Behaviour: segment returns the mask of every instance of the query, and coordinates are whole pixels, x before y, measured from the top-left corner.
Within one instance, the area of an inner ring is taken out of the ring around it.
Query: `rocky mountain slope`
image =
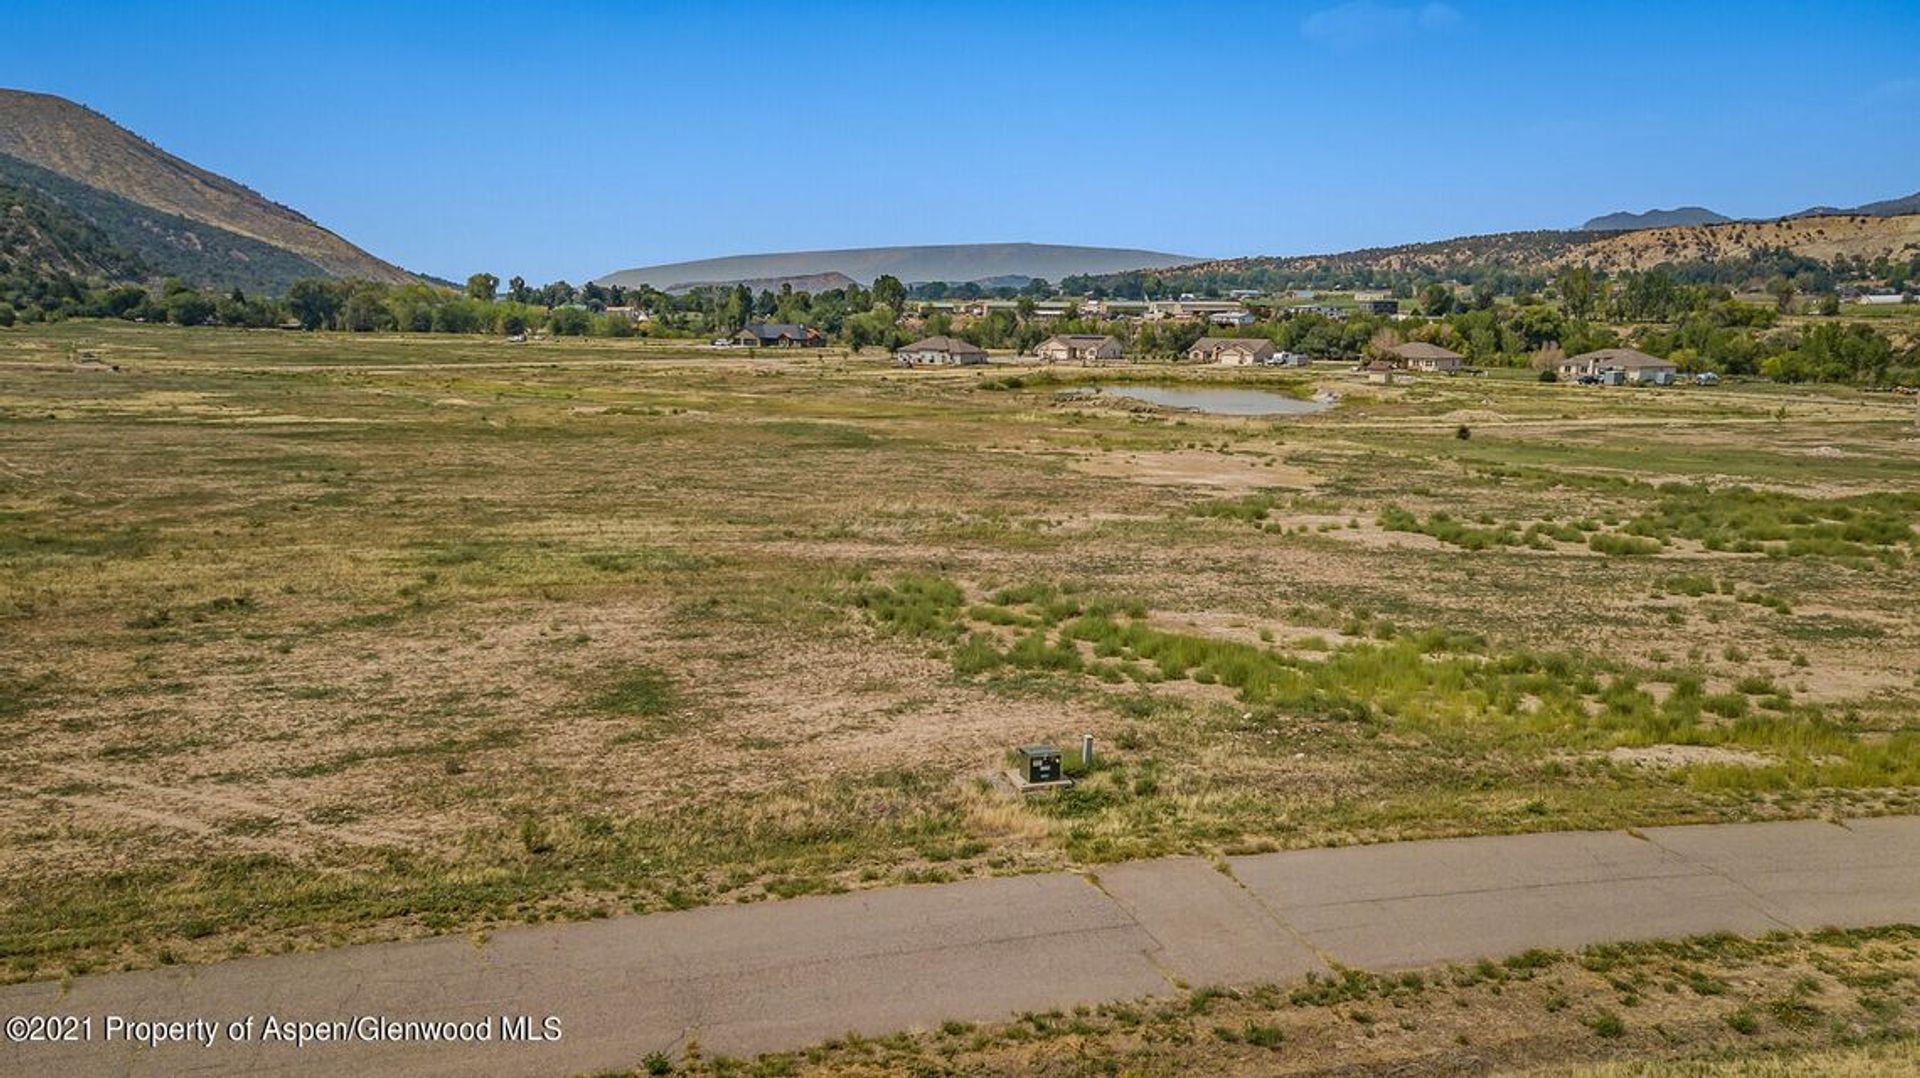
[[[359,277],[399,283],[416,279],[411,274],[373,256],[293,210],[273,202],[246,187],[171,155],[92,110],[52,95],[0,89],[0,183],[32,189],[91,222],[114,244],[146,260],[157,272],[178,274],[203,284],[277,290],[303,276]]]

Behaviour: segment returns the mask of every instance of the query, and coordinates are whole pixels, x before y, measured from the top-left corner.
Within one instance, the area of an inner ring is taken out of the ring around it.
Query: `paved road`
[[[460,937],[102,976],[0,989],[0,1014],[60,1014],[92,1018],[90,1044],[0,1044],[0,1075],[562,1075],[635,1066],[649,1051],[675,1051],[694,1036],[706,1051],[738,1055],[797,1047],[854,1030],[867,1035],[1166,992],[1175,986],[1293,981],[1334,964],[1384,970],[1608,941],[1700,934],[1920,922],[1920,816],[1829,823],[1796,822],[1477,838],[1232,857],[1224,867],[1187,857],[1104,867],[1094,878],[1065,874],[982,880],[497,932],[482,946]],[[303,1048],[263,1039],[268,1015],[285,1020],[494,1020],[485,1043],[315,1043]],[[108,1017],[219,1021],[215,1045],[148,1048],[103,1041]],[[500,1016],[558,1017],[560,1040],[502,1042]],[[233,1044],[227,1024],[254,1016],[252,1039]]]

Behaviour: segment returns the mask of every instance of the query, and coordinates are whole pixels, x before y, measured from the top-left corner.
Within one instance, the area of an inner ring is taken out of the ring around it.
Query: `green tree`
[[[588,312],[582,309],[573,307],[562,307],[554,310],[549,323],[549,329],[555,336],[585,336],[592,330],[592,319]]]
[[[215,306],[212,300],[197,292],[189,291],[178,291],[166,296],[164,303],[169,321],[181,326],[196,326],[205,324],[211,320],[215,312]]]
[[[304,329],[315,330],[329,327],[340,308],[341,298],[333,283],[322,279],[303,279],[294,282],[290,287],[287,296],[287,305],[293,317],[298,320]]]
[[[882,305],[890,309],[896,318],[903,312],[907,296],[907,290],[899,279],[891,275],[881,275],[875,280],[871,290],[873,302],[878,305]]]
[[[1436,282],[1427,285],[1420,291],[1420,303],[1423,312],[1431,316],[1441,316],[1450,312],[1454,306],[1454,297],[1452,291],[1446,285]]]
[[[1598,295],[1597,283],[1592,269],[1583,265],[1563,271],[1556,279],[1555,283],[1567,312],[1576,320],[1585,320],[1593,313]]]
[[[1767,282],[1766,291],[1774,297],[1777,310],[1782,313],[1789,312],[1798,290],[1793,280],[1783,275],[1776,275]]]
[[[467,279],[465,293],[469,298],[484,302],[491,302],[495,299],[499,284],[499,279],[496,275],[488,273],[475,273]]]
[[[393,322],[392,316],[379,295],[370,289],[358,289],[349,296],[342,308],[340,318],[342,327],[353,332],[370,332],[391,327]]]

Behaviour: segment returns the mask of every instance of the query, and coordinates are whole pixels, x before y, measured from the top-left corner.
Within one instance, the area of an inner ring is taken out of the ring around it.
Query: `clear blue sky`
[[[1920,1],[1810,3],[1501,3],[1483,0],[1268,3],[733,3],[135,3],[11,0],[0,11],[0,85],[57,93],[90,105],[181,156],[245,183],[405,267],[459,279],[476,270],[578,282],[626,266],[727,254],[820,247],[1012,240],[1143,247],[1194,254],[1304,253],[1522,228],[1571,226],[1598,212],[1698,203],[1735,215],[1768,215],[1817,203],[1852,204],[1920,190]]]

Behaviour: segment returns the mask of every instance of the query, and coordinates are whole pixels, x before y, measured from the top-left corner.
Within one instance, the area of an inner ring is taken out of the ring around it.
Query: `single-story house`
[[[987,362],[987,353],[980,347],[962,339],[946,336],[932,336],[907,345],[895,352],[895,359],[903,366],[958,366],[983,364]]]
[[[1392,298],[1368,298],[1355,300],[1359,308],[1364,313],[1379,315],[1391,315],[1399,313],[1399,300]]]
[[[794,324],[749,323],[731,338],[734,342],[740,345],[774,347],[824,347],[826,338],[819,331],[807,326]]]
[[[1050,362],[1094,362],[1124,359],[1124,348],[1117,339],[1109,335],[1081,334],[1058,334],[1037,345],[1035,353],[1038,357]]]
[[[1671,385],[1677,377],[1677,364],[1630,348],[1607,348],[1581,354],[1563,361],[1559,369],[1560,376],[1566,378],[1596,377],[1609,384],[1618,384],[1607,377],[1617,372],[1619,381],[1641,384]]]
[[[1452,373],[1461,370],[1465,364],[1464,357],[1450,349],[1424,342],[1409,342],[1390,348],[1390,353],[1399,364],[1411,370]]]
[[[1250,312],[1243,310],[1218,311],[1210,314],[1208,320],[1212,325],[1241,326],[1251,325],[1256,321],[1256,317]]]
[[[1270,362],[1276,351],[1272,342],[1264,338],[1224,338],[1202,337],[1187,352],[1187,359],[1198,362],[1208,362],[1231,366],[1263,365]]]

